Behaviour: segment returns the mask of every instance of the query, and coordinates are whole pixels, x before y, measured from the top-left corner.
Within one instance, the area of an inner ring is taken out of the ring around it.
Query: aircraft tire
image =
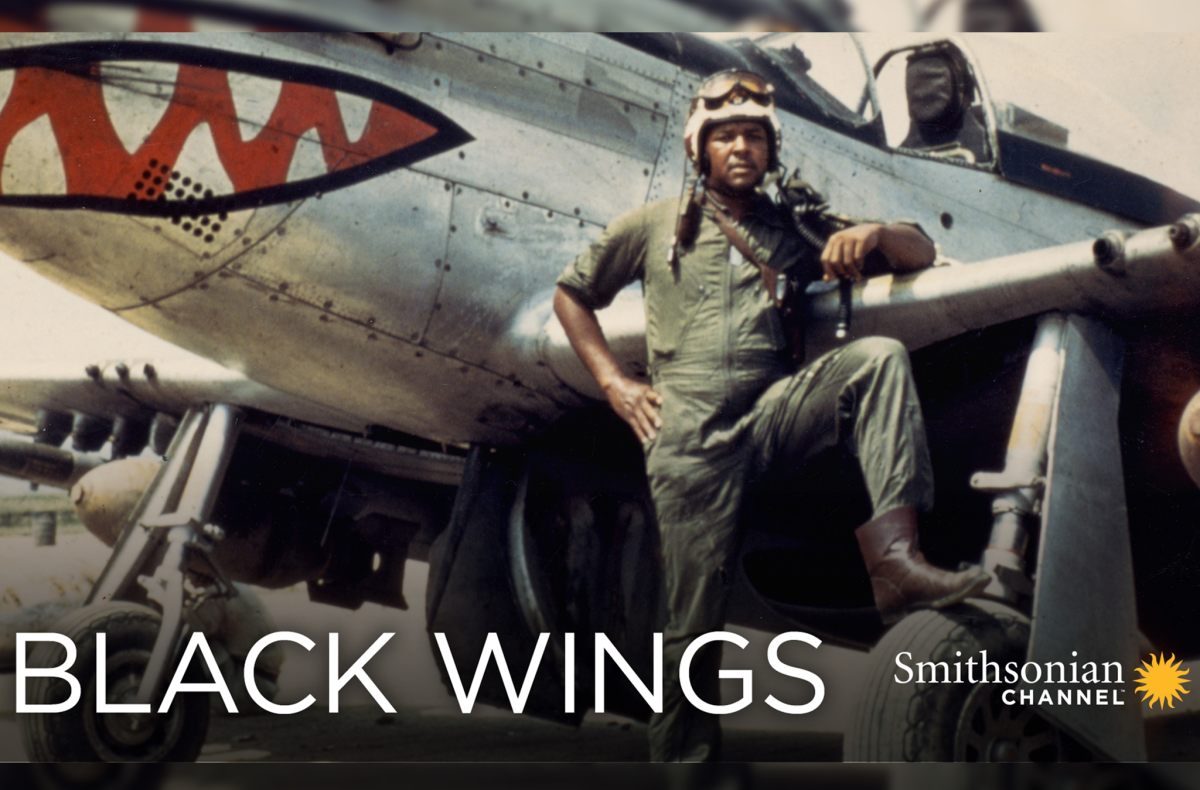
[[[209,694],[181,693],[176,696],[167,714],[153,713],[135,729],[131,726],[133,715],[96,713],[96,633],[106,633],[106,689],[111,702],[131,702],[152,651],[162,618],[155,610],[124,601],[85,607],[58,622],[53,630],[70,638],[77,647],[76,660],[68,671],[81,683],[82,697],[72,708],[60,713],[18,713],[23,744],[29,760],[37,762],[138,762],[195,761],[206,738],[210,714]],[[43,705],[66,701],[71,693],[67,682],[61,678],[28,678],[26,703]],[[55,642],[41,642],[30,652],[30,667],[57,667],[65,663],[66,650]],[[190,682],[203,682],[207,679],[197,662],[192,663],[185,678]],[[158,699],[151,707],[157,711]]]
[[[1026,617],[1000,604],[975,600],[946,610],[923,610],[912,614],[893,627],[873,649],[870,667],[845,742],[846,761],[918,762],[929,761],[987,762],[996,761],[1055,761],[1063,759],[1064,736],[1030,707],[1004,705],[1001,698],[1009,683],[969,683],[966,661],[986,650],[988,663],[1024,662],[1030,631]],[[903,663],[915,669],[918,662],[947,662],[953,674],[956,662],[961,662],[963,682],[938,683],[896,682],[907,675],[897,664],[898,655],[909,652]],[[980,679],[980,660],[975,660],[974,675]]]

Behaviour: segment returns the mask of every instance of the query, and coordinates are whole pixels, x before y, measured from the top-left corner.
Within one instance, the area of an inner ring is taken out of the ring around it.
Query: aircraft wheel
[[[974,676],[980,678],[980,653],[986,649],[988,662],[1003,666],[1009,661],[1024,662],[1030,631],[1026,617],[1001,605],[981,600],[944,610],[917,611],[893,627],[872,651],[872,662],[845,743],[846,761],[920,762],[925,761],[1001,762],[1056,761],[1068,758],[1069,739],[1038,714],[1033,707],[1003,704],[1002,693],[1013,686],[1003,683],[898,683],[907,673],[896,664],[898,654],[909,652],[903,663],[915,670],[917,662],[947,662],[953,680],[956,662],[961,662],[964,682],[968,674],[967,661],[975,656]]]
[[[144,714],[101,714],[96,711],[96,633],[106,633],[106,690],[109,703],[132,703],[150,658],[161,621],[159,614],[151,608],[123,602],[85,607],[60,621],[53,630],[75,641],[77,657],[69,672],[80,681],[82,696],[74,706],[62,713],[24,713],[19,715],[23,743],[29,760],[40,762],[134,762],[195,761],[207,735],[210,699],[207,694],[183,693],[176,696],[169,712]],[[33,678],[26,681],[28,704],[49,704],[65,702],[70,696],[70,685],[61,678]],[[65,663],[66,650],[58,643],[42,642],[33,649],[29,663],[31,667],[57,667]],[[204,682],[205,676],[194,662],[187,673],[189,682]],[[155,700],[151,709],[156,712],[160,700]]]

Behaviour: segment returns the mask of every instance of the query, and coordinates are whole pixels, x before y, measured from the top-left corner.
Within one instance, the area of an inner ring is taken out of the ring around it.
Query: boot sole
[[[935,601],[920,604],[914,607],[906,607],[896,611],[885,614],[881,613],[881,617],[885,625],[891,625],[899,621],[912,612],[922,609],[931,609],[938,610],[951,607],[982,592],[991,582],[991,576],[981,570],[979,575],[968,585],[953,593]]]

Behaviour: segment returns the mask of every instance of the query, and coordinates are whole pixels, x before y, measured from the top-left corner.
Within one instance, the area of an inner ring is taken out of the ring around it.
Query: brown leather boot
[[[948,607],[982,591],[990,581],[989,575],[977,568],[959,572],[946,571],[930,565],[919,550],[917,530],[918,511],[912,507],[901,507],[889,511],[858,528],[855,534],[870,577],[876,605],[885,624],[894,623],[911,609]]]

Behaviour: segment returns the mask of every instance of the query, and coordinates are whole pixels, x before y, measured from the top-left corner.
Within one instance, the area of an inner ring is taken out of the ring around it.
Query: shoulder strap
[[[776,306],[782,309],[783,301],[777,287],[780,271],[761,262],[749,244],[722,209],[714,206],[714,217],[718,226],[727,237],[732,245],[740,252],[745,259],[753,263],[760,271],[764,286]]]

